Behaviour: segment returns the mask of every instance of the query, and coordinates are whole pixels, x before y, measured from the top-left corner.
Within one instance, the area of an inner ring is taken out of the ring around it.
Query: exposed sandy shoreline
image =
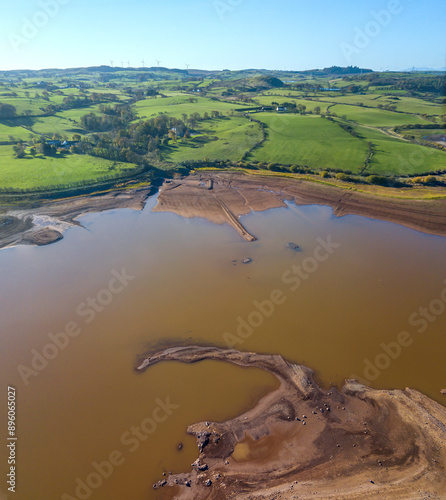
[[[213,347],[180,346],[166,348],[149,356],[138,363],[137,370],[142,371],[159,362],[172,360],[191,363],[203,360],[220,360],[246,367],[257,367],[268,371],[279,379],[279,388],[261,399],[255,408],[232,420],[224,422],[203,422],[190,425],[187,433],[196,436],[200,455],[189,472],[169,476],[154,485],[155,489],[171,490],[171,499],[289,499],[293,498],[348,499],[405,499],[446,498],[446,409],[426,396],[414,390],[374,390],[349,379],[340,392],[336,389],[323,390],[314,382],[310,368],[289,363],[280,356],[241,352]]]
[[[102,195],[78,197],[44,203],[36,208],[10,211],[5,215],[0,215],[0,248],[22,244],[44,245],[57,241],[63,237],[63,233],[67,228],[80,225],[76,220],[76,218],[87,213],[96,212],[118,208],[129,208],[137,210],[142,210],[148,196],[154,191],[150,187],[145,189],[110,192]]]
[[[377,219],[398,223],[423,232],[440,235],[446,235],[446,199],[422,201],[387,198],[349,191],[313,182],[290,178],[271,176],[251,175],[235,172],[199,172],[184,179],[165,182],[161,188],[157,204],[153,211],[170,211],[185,217],[203,217],[218,224],[229,223],[248,241],[255,239],[255,235],[250,235],[240,223],[236,224],[233,220],[252,211],[261,211],[285,206],[285,200],[301,205],[314,204],[331,206],[336,216],[350,214],[361,215]]]
[[[264,211],[271,208],[286,207],[285,200],[300,205],[315,204],[331,206],[336,216],[355,214],[398,223],[423,232],[446,236],[446,199],[432,200],[412,200],[388,198],[349,191],[313,182],[298,179],[273,176],[249,175],[237,172],[198,172],[185,178],[165,181],[159,191],[158,202],[153,212],[169,211],[185,217],[202,217],[218,224],[227,223],[234,227],[245,240],[252,241],[257,239],[256,235],[250,234],[239,220],[240,216],[248,214],[252,211]],[[62,238],[64,230],[77,224],[76,218],[86,213],[119,208],[130,208],[142,210],[148,196],[154,193],[154,188],[150,188],[113,192],[100,195],[91,195],[43,203],[35,208],[9,211],[4,215],[0,215],[0,248],[21,244],[48,244]]]

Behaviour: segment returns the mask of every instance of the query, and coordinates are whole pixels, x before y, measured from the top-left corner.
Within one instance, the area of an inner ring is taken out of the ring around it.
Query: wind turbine
[[[127,61],[128,68],[130,65],[130,61]]]
[[[159,66],[162,61],[158,60],[155,59],[157,63],[158,67],[159,67]]]
[[[145,65],[144,60],[141,60],[142,65],[143,69],[145,67],[144,65],[144,63]]]
[[[124,63],[122,60],[121,62],[121,66],[123,69],[124,65]]]
[[[187,71],[189,69],[190,65],[191,64],[185,64]]]
[[[111,67],[113,67],[113,60],[110,60]]]

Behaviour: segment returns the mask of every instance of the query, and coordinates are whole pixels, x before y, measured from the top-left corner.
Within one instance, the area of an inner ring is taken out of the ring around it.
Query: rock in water
[[[47,245],[58,241],[63,238],[63,234],[56,230],[48,228],[43,228],[43,229],[35,231],[31,233],[24,238],[24,241],[40,246]]]

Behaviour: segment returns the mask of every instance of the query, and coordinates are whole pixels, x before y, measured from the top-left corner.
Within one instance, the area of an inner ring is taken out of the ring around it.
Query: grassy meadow
[[[167,158],[171,161],[180,163],[185,161],[196,160],[204,161],[206,159],[213,161],[223,160],[234,161],[240,160],[244,153],[252,148],[256,143],[262,139],[262,133],[259,126],[256,122],[249,122],[246,118],[238,117],[227,119],[213,120],[210,122],[206,122],[206,129],[191,138],[187,140],[180,140],[170,146],[170,150],[167,154]]]
[[[365,142],[352,136],[334,123],[315,115],[308,116],[268,113],[262,113],[258,118],[266,124],[268,137],[263,146],[255,151],[252,156],[257,161],[270,163],[307,165],[311,168],[324,170],[328,168],[339,168],[357,173],[363,168],[368,147]]]
[[[59,187],[68,187],[90,181],[95,182],[102,180],[122,177],[129,174],[135,169],[135,165],[115,162],[101,158],[72,154],[64,156],[46,157],[39,155],[33,157],[29,154],[24,158],[11,161],[12,152],[12,146],[5,146],[0,148],[0,189],[7,190],[39,191]]]
[[[315,176],[323,171],[346,172],[357,182],[365,182],[366,175],[375,174],[388,178],[435,174],[441,179],[446,171],[446,153],[444,145],[428,140],[432,134],[444,134],[445,114],[444,96],[431,90],[433,74],[333,74],[329,72],[267,72],[263,70],[208,72],[148,68],[136,71],[131,68],[90,69],[35,72],[0,72],[0,191],[58,189],[62,186],[97,183],[105,179],[129,177],[143,166],[159,175],[164,170],[173,174],[181,167],[205,166],[207,162],[230,166],[242,161],[254,169],[261,163],[285,174],[293,166]],[[56,147],[45,154],[43,144],[55,138],[75,141],[75,145],[64,150]],[[287,106],[286,112],[277,111],[276,106]],[[19,150],[25,151],[25,158],[17,158]],[[423,90],[423,81],[431,84]],[[260,110],[264,106],[272,109]]]

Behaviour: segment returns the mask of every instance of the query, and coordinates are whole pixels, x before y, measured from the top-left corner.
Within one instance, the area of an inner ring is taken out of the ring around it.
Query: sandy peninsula
[[[317,385],[309,368],[287,362],[283,357],[202,346],[179,346],[165,348],[137,361],[136,370],[141,373],[160,361],[175,361],[194,363],[203,360],[219,360],[245,367],[257,367],[272,373],[280,382],[279,388],[261,399],[253,409],[232,420],[224,422],[200,422],[189,426],[187,432],[196,437],[199,455],[188,471],[161,479],[153,488],[163,491],[170,490],[170,499],[304,499],[308,498],[331,499],[405,499],[446,498],[446,409],[426,396],[414,390],[375,390],[348,379],[343,388],[325,390]]]

